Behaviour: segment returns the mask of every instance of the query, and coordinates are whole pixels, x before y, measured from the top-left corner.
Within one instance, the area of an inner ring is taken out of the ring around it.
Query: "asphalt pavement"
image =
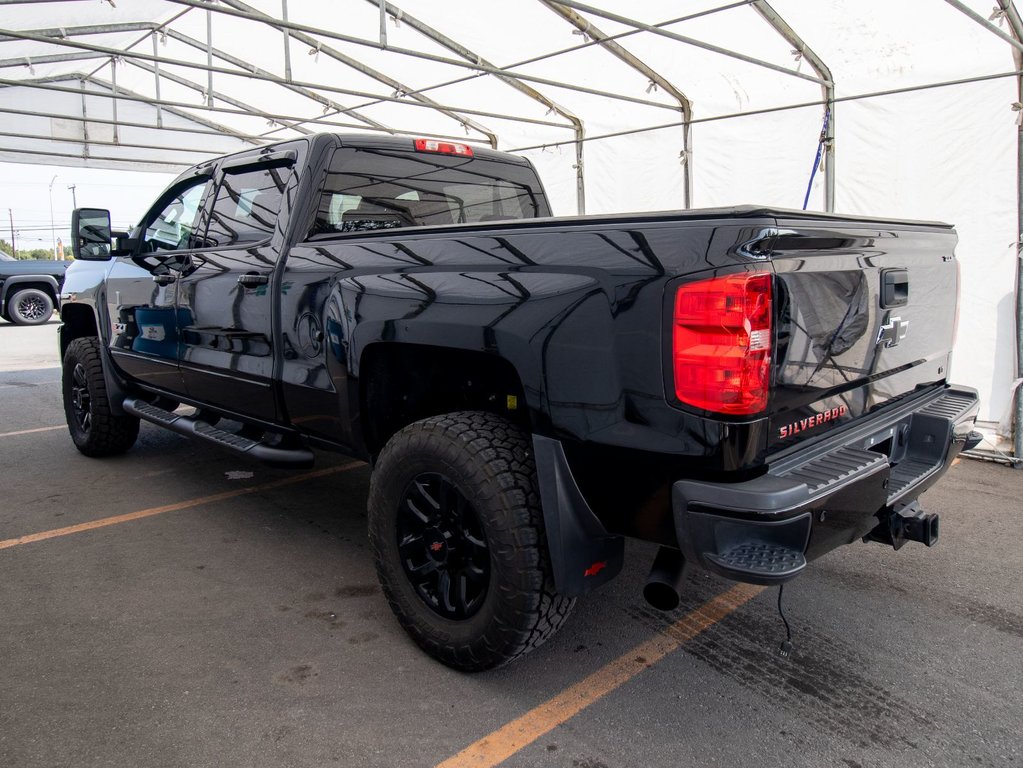
[[[680,609],[667,615],[644,606],[640,592],[655,551],[646,545],[630,545],[624,574],[605,588],[580,600],[567,626],[548,644],[514,665],[476,676],[454,672],[424,656],[399,628],[377,586],[364,528],[369,469],[342,456],[320,453],[315,471],[290,473],[254,464],[145,424],[135,449],[115,459],[91,460],[76,453],[62,421],[55,323],[27,329],[0,322],[0,764],[11,768],[118,767],[478,766],[598,768],[645,766],[840,766],[1022,766],[1023,757],[1023,471],[963,460],[921,501],[941,518],[941,541],[932,550],[913,543],[896,552],[876,544],[854,544],[820,559],[784,590],[785,610],[794,631],[795,652],[787,659],[776,652],[785,632],[777,611],[777,590],[747,589],[708,575],[690,576]]]

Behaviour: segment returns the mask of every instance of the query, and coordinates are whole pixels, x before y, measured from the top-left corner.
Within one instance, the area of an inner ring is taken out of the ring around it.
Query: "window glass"
[[[185,249],[191,247],[191,238],[198,210],[208,179],[198,179],[191,185],[179,191],[157,216],[151,219],[145,231],[142,248],[143,252],[147,252]]]
[[[340,233],[422,225],[438,225],[526,218],[549,215],[543,195],[538,187],[535,175],[529,167],[496,159],[473,158],[387,149],[345,148],[334,152],[310,236],[324,236]]]
[[[219,187],[208,226],[204,246],[209,247],[220,247],[253,243],[265,240],[272,235],[280,208],[284,190],[291,173],[290,167],[277,166],[247,169],[239,172],[227,172]]]

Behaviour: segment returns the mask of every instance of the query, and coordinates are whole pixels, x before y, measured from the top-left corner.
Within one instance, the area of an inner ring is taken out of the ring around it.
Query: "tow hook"
[[[939,518],[937,514],[924,512],[917,501],[898,504],[890,511],[885,519],[869,533],[866,539],[889,544],[897,551],[908,541],[916,541],[931,547],[937,543],[939,535]]]

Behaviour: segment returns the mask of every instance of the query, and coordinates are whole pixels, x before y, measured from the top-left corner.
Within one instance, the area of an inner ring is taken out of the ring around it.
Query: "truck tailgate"
[[[779,219],[771,256],[776,272],[776,311],[777,327],[769,444],[774,451],[828,432],[832,426],[855,420],[891,402],[947,378],[955,326],[958,272],[953,253],[957,238],[950,226],[883,223],[863,224],[824,219],[817,221]]]

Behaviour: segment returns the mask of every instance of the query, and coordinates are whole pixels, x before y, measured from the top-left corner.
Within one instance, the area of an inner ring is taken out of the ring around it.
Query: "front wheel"
[[[369,502],[369,531],[380,579],[391,608],[412,639],[429,654],[453,668],[476,672],[504,664],[542,644],[562,626],[575,602],[554,592],[530,440],[521,430],[503,418],[484,412],[460,412],[421,420],[400,430],[384,447],[372,475]]]
[[[64,356],[62,386],[65,415],[71,437],[78,450],[86,456],[99,457],[114,455],[127,451],[136,441],[139,431],[139,419],[126,415],[117,416],[112,413],[104,379],[98,338],[92,337],[83,337],[72,340]]]
[[[32,288],[25,288],[18,291],[11,296],[9,300],[7,311],[12,322],[19,325],[39,325],[48,321],[53,314],[54,304],[50,296],[43,290]]]

